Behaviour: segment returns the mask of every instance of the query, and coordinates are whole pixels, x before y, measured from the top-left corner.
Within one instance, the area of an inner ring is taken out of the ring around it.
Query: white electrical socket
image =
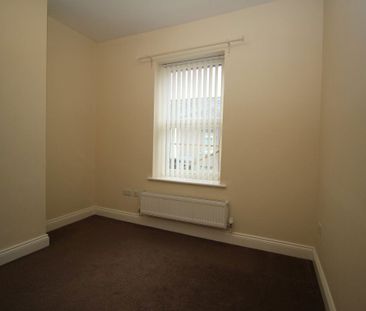
[[[144,191],[140,189],[135,189],[134,194],[135,197],[140,197],[140,194]]]
[[[134,197],[138,198],[139,197],[141,192],[143,192],[143,190],[133,189],[127,188],[129,189],[124,189],[123,191],[123,195],[126,196],[130,197]]]
[[[124,189],[123,192],[124,197],[125,196],[130,196],[128,197],[134,196],[134,191],[130,189]]]

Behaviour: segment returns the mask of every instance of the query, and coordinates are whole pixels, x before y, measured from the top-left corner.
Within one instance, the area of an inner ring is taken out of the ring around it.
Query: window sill
[[[218,188],[225,188],[227,187],[226,184],[214,182],[202,181],[202,182],[195,180],[185,180],[168,178],[164,178],[148,177],[147,179],[150,181],[155,181],[171,183],[185,184],[189,185],[204,186]]]

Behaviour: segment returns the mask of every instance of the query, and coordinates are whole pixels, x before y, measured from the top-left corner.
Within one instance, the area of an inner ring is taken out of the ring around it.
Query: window
[[[156,72],[154,136],[154,152],[153,177],[158,179],[215,184],[219,184],[220,179],[223,103],[223,76],[224,56],[212,57],[159,65]]]

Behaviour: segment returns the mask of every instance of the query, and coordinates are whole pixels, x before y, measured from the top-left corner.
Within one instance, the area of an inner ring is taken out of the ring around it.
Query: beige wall
[[[365,38],[366,4],[361,0],[325,0],[325,26],[322,127],[321,134],[322,157],[319,161],[320,106],[322,58],[323,1],[278,0],[271,3],[200,21],[106,42],[98,45],[49,18],[47,142],[47,213],[49,219],[91,205],[95,201],[100,205],[127,211],[138,211],[137,199],[122,196],[122,189],[129,188],[230,200],[236,231],[314,245],[316,238],[316,224],[319,219],[323,229],[316,245],[338,310],[363,310],[366,303],[364,286],[366,250],[361,242],[366,233],[366,166],[365,85],[365,69],[366,42]],[[245,35],[247,44],[233,48],[226,62],[226,73],[222,177],[228,188],[221,189],[154,182],[145,180],[152,172],[153,87],[153,72],[149,65],[136,62],[138,56],[183,48],[241,36]],[[20,48],[15,38],[26,40],[25,31],[34,32],[28,23],[19,23],[13,31],[1,26],[2,43],[9,42],[1,59],[1,87],[1,142],[6,148],[2,148],[2,196],[11,209],[1,209],[1,219],[6,219],[5,226],[1,226],[0,248],[44,231],[40,213],[34,213],[34,202],[42,203],[40,187],[42,179],[37,168],[42,167],[42,139],[35,135],[42,131],[41,112],[43,76],[33,80],[35,74],[42,74],[42,53],[34,52],[45,44],[28,44],[26,51]],[[17,13],[21,20],[29,21],[33,11],[16,11],[17,4],[24,5],[25,1],[9,1],[0,21],[7,24]],[[13,233],[20,216],[30,224]],[[317,216],[319,187],[319,162],[321,163],[320,211]],[[28,101],[40,94],[40,100],[32,100],[32,110],[26,109],[24,98]],[[95,50],[98,54],[98,71],[95,66]],[[94,146],[95,121],[97,125],[96,146]],[[34,58],[30,66],[29,57],[23,57],[25,52]],[[93,111],[98,94],[97,116]],[[32,74],[32,79],[23,74],[25,69]],[[13,92],[21,84],[23,92]],[[27,122],[16,123],[19,118]],[[12,238],[4,240],[6,234]]]
[[[231,212],[235,219],[234,231],[310,244],[315,243],[319,160],[319,137],[321,85],[322,27],[322,0],[279,0],[273,2],[224,15],[195,22],[111,41],[98,45],[100,94],[97,109],[97,145],[96,198],[99,205],[127,211],[138,211],[137,199],[122,196],[122,189],[131,188],[218,199],[230,199]],[[145,180],[152,172],[153,91],[154,87],[153,71],[148,63],[142,64],[135,60],[138,56],[189,47],[242,36],[246,36],[247,44],[233,48],[226,62],[222,178],[229,187],[222,189],[155,182]]]
[[[5,0],[0,2],[0,199],[0,249],[25,241],[45,233],[45,121],[46,99],[46,36],[47,0]]]
[[[96,101],[95,56],[96,43],[49,17],[48,22],[48,50],[47,73],[47,213],[48,219],[63,215],[77,210],[91,206],[94,202],[95,133],[95,105]]]
[[[322,225],[322,235],[317,247],[338,311],[359,311],[366,310],[366,245],[365,241],[366,233],[366,101],[366,2],[362,0],[325,0],[325,42],[324,65],[324,104],[322,116],[322,172],[320,221]]]

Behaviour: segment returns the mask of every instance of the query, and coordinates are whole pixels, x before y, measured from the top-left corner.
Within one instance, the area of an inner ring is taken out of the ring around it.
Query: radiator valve
[[[230,216],[228,221],[229,227],[229,228],[233,228],[232,227],[234,223],[234,218],[231,216]]]

